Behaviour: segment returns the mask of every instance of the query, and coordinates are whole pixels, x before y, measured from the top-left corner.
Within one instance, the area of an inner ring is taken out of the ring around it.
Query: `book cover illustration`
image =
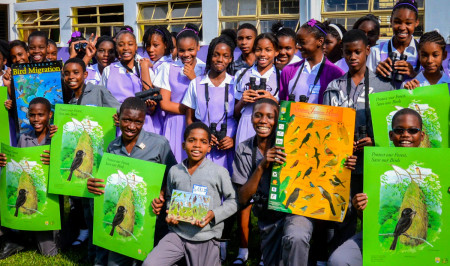
[[[350,170],[344,167],[347,157],[352,154],[353,146],[355,111],[349,108],[335,107],[304,103],[296,103],[284,101],[281,104],[275,145],[285,148],[287,155],[286,162],[282,165],[277,164],[273,166],[269,200],[269,209],[301,215],[314,218],[342,222],[347,209],[350,190]]]
[[[168,216],[169,217],[179,221],[182,221],[192,223],[196,221],[201,221],[205,217],[209,210],[210,196],[191,193],[178,190],[173,190],[172,192],[169,209]]]

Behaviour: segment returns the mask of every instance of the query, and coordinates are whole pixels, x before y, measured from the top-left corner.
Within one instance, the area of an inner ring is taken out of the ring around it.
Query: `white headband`
[[[329,24],[329,26],[334,28],[338,33],[342,41],[343,35],[343,34],[339,27],[337,25],[333,24]]]

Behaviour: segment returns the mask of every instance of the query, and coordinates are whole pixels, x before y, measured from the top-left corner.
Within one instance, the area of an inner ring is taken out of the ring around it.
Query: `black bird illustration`
[[[319,157],[321,154],[317,152],[317,148],[315,147],[314,146],[315,153],[313,157],[314,158],[316,158],[317,164],[316,170],[317,168],[318,170],[318,167],[320,163]]]
[[[27,195],[28,191],[25,189],[20,189],[17,197],[15,206],[16,210],[14,216],[17,217],[18,215],[19,208],[23,206],[25,203],[27,199]]]
[[[307,143],[311,135],[310,133],[307,133],[303,140],[302,141],[302,142],[299,148],[301,149],[302,145]]]
[[[78,150],[70,168],[70,173],[68,177],[67,181],[71,181],[72,176],[74,171],[80,167],[83,162],[83,159],[86,154],[84,151],[80,150]]]
[[[306,176],[307,177],[309,178],[309,174],[310,175],[312,171],[312,167],[311,167],[307,169],[303,177],[303,180]]]
[[[332,203],[332,200],[330,195],[323,187],[319,186],[317,186],[319,189],[322,195],[322,197],[326,199],[327,200],[328,200],[332,214],[334,215],[332,216],[336,216],[336,213],[334,207]]]
[[[287,210],[289,207],[289,205],[293,204],[298,198],[299,196],[300,188],[295,188],[295,190],[291,193],[286,202],[285,207]]]
[[[115,215],[113,219],[111,233],[110,231],[110,236],[113,236],[115,228],[115,227],[120,225],[123,221],[125,216],[126,210],[127,209],[123,206],[119,206]]]
[[[412,223],[412,221],[416,213],[416,211],[414,211],[410,208],[404,208],[402,212],[399,221],[398,221],[394,231],[394,239],[390,247],[390,250],[395,250],[397,245],[398,237],[405,233],[410,227]]]

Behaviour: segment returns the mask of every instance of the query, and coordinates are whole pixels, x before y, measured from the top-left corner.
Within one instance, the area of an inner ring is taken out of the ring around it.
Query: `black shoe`
[[[18,244],[10,242],[7,242],[1,251],[0,256],[0,260],[6,259],[8,257],[14,254],[19,252],[24,249],[24,247]]]

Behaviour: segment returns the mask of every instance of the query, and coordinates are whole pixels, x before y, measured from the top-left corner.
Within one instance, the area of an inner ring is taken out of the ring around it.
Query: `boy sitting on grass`
[[[194,191],[203,191],[202,195],[207,195],[211,197],[208,214],[201,220],[193,221],[192,224],[178,221],[172,218],[166,218],[170,231],[159,243],[147,257],[142,265],[172,265],[184,257],[189,265],[220,265],[220,259],[219,242],[215,239],[221,237],[224,226],[223,221],[237,211],[236,193],[233,187],[228,171],[222,167],[205,158],[207,153],[211,151],[211,133],[208,127],[200,122],[194,122],[185,129],[183,148],[186,151],[188,158],[170,169],[167,180],[166,202],[169,203],[173,189],[189,192]],[[160,199],[154,199],[152,206],[154,212],[158,214],[161,210]]]

